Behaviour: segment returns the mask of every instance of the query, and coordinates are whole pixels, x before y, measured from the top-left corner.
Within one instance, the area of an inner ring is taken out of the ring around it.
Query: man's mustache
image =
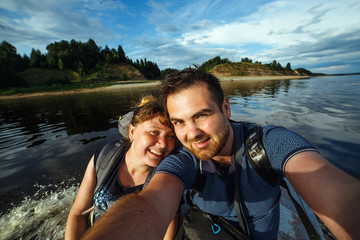
[[[211,138],[210,136],[206,134],[201,134],[203,135],[198,135],[196,136],[192,139],[187,142],[190,144],[197,142],[201,142],[210,138]]]

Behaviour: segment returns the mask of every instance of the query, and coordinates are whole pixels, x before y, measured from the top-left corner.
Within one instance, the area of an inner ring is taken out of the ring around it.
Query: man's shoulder
[[[264,135],[269,133],[273,130],[284,131],[290,131],[285,128],[286,127],[275,125],[266,125],[258,124],[253,122],[243,121],[235,121],[230,119],[230,122],[234,129],[234,131],[240,131],[240,129],[244,129],[248,130],[252,129],[256,127],[261,127]]]
[[[189,150],[182,146],[176,148],[173,152],[162,160],[161,164],[169,162],[170,163],[178,162],[178,161],[182,162],[186,164],[191,163],[196,165],[197,160],[196,159],[196,158]]]
[[[197,161],[194,155],[185,148],[181,147],[174,151],[161,162],[157,168],[157,173],[165,173],[171,175],[175,177],[182,182],[185,188],[191,188],[195,181],[196,175]]]
[[[194,158],[196,157],[192,154],[194,153],[192,153],[182,145],[180,146],[173,151],[171,155],[180,156],[185,156],[193,158]]]

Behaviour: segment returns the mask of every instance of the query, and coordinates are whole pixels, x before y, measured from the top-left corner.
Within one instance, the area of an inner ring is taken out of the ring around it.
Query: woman
[[[95,221],[120,197],[133,192],[141,191],[150,171],[151,167],[156,167],[175,147],[176,138],[170,122],[161,104],[152,96],[148,96],[143,98],[139,106],[134,109],[129,128],[128,135],[124,140],[120,141],[121,145],[118,156],[112,167],[104,178],[99,187],[97,185],[97,179],[103,179],[95,174],[97,171],[96,164],[99,154],[103,157],[101,150],[97,150],[88,165],[74,203],[70,211],[66,227],[65,236],[65,240],[80,239],[87,229],[89,216]],[[173,239],[176,233],[176,220],[172,220],[164,239]],[[86,210],[95,205],[95,210],[90,212]],[[119,129],[121,133],[123,129]],[[94,193],[96,187],[96,193]]]

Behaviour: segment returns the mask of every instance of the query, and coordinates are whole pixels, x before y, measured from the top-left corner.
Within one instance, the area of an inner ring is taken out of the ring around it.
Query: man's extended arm
[[[333,165],[316,152],[307,151],[294,155],[288,162],[285,167],[285,175],[298,194],[301,196],[335,236],[339,239],[360,239],[360,230],[358,221],[360,216],[360,206],[358,203],[360,199],[360,181],[347,174]]]
[[[170,175],[162,173],[157,173],[152,179],[146,189],[138,194],[129,194],[119,199],[94,225],[84,236],[84,239],[162,239],[170,222],[176,214],[184,187],[182,183],[176,178]]]

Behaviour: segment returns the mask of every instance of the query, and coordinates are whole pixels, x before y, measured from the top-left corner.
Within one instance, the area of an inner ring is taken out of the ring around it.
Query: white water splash
[[[65,229],[68,214],[77,194],[78,186],[70,186],[64,189],[63,186],[58,188],[60,190],[43,192],[40,190],[30,198],[26,198],[19,206],[12,209],[11,212],[0,217],[0,239],[6,240],[19,239],[27,240],[28,239],[52,239],[50,240],[64,239]],[[44,196],[39,200],[35,200],[40,193]],[[46,188],[43,186],[37,186],[41,188]]]

